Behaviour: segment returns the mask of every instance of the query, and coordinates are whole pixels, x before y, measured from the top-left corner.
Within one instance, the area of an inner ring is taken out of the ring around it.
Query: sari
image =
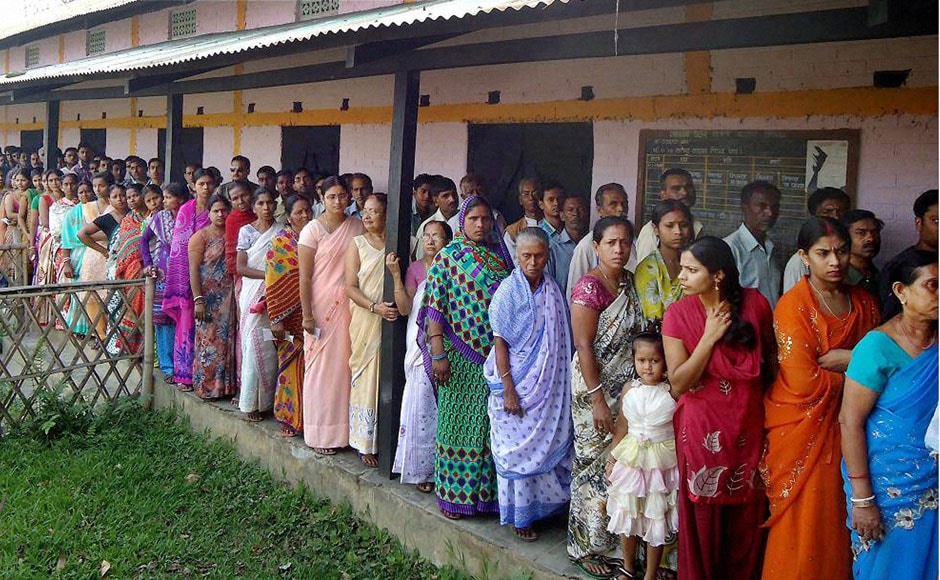
[[[172,377],[174,370],[173,354],[174,346],[175,324],[163,311],[163,302],[167,279],[166,273],[169,253],[175,221],[175,216],[171,210],[161,210],[152,216],[144,228],[140,239],[142,264],[144,268],[152,266],[158,270],[154,283],[153,318],[156,345],[160,368],[166,377]]]
[[[925,433],[937,409],[938,349],[936,343],[913,359],[886,334],[880,331],[869,332],[855,347],[847,373],[848,377],[879,394],[866,423],[866,437],[871,485],[886,533],[882,541],[864,541],[851,530],[854,578],[911,580],[938,577],[938,495],[937,491],[938,465],[925,443]],[[842,470],[846,498],[853,497],[844,464]]]
[[[65,216],[62,227],[62,248],[70,250],[70,256],[74,277],[72,281],[86,281],[85,274],[85,266],[91,264],[96,276],[100,273],[100,279],[104,279],[104,258],[94,251],[86,252],[86,247],[78,238],[78,233],[87,223],[91,223],[98,216],[99,210],[96,202],[89,202],[81,204],[77,203]],[[90,322],[89,315],[100,310],[97,303],[97,297],[93,299],[87,296],[88,292],[78,292],[73,294],[69,306],[68,320],[70,330],[79,335],[86,335],[90,329]],[[92,257],[93,253],[97,258]]]
[[[304,364],[303,349],[303,317],[300,302],[300,284],[298,264],[298,234],[288,227],[274,238],[266,258],[265,293],[265,302],[268,316],[272,324],[281,323],[287,336],[282,340],[276,340],[277,354],[277,383],[274,400],[274,416],[276,421],[292,434],[300,434],[303,430],[302,397]]]
[[[490,446],[490,426],[487,411],[488,387],[482,368],[493,342],[488,310],[493,294],[512,267],[512,262],[500,235],[492,233],[483,243],[472,242],[461,232],[436,256],[428,272],[423,303],[418,315],[418,339],[428,380],[433,380],[428,334],[431,319],[443,326],[443,338],[451,373],[449,381],[438,385],[438,419],[436,443],[435,485],[438,507],[447,513],[467,516],[498,511],[498,492],[495,469]],[[459,223],[464,224],[468,205],[476,198],[470,197],[464,201],[459,214]]]
[[[620,548],[620,538],[608,531],[606,461],[613,434],[599,434],[594,428],[592,409],[588,387],[582,374],[579,356],[575,350],[571,365],[571,411],[574,428],[574,442],[575,456],[572,469],[571,498],[568,526],[567,547],[569,557],[576,560],[594,554],[600,555],[616,553]],[[631,274],[625,271],[626,280],[616,296],[610,294],[599,279],[589,275],[583,276],[572,288],[572,304],[592,309],[599,312],[597,331],[593,345],[595,360],[597,361],[601,390],[614,418],[619,414],[618,401],[624,385],[634,375],[632,336],[643,329],[645,322]]]
[[[186,385],[193,385],[194,338],[195,324],[193,312],[194,305],[190,285],[188,250],[190,238],[209,223],[208,210],[196,213],[196,199],[191,199],[181,206],[175,220],[167,258],[166,281],[162,306],[163,313],[175,324],[173,359],[174,363],[173,378],[175,382]]]
[[[53,284],[55,279],[53,242],[53,237],[48,224],[39,223],[37,229],[35,240],[36,258],[34,266],[33,284],[38,285]],[[50,319],[48,311],[37,313],[41,325],[46,325]],[[51,195],[45,194],[39,199],[45,199],[47,203],[47,208],[51,208],[55,201]]]
[[[37,230],[35,243],[36,247],[36,255],[35,272],[33,281],[34,285],[44,285],[55,284],[55,239],[48,224],[40,225]],[[48,303],[41,306],[37,314],[37,320],[42,327],[46,325],[55,318]],[[55,201],[50,194],[43,195],[47,202],[47,206],[50,210]]]
[[[392,472],[401,474],[401,483],[406,484],[428,483],[434,481],[434,470],[436,459],[437,404],[432,383],[424,370],[423,359],[417,340],[417,315],[423,301],[426,283],[423,277],[414,296],[407,326],[406,343],[407,347],[404,362],[405,387],[403,392],[398,442]],[[421,262],[414,262],[409,267],[410,271],[416,264],[423,269]]]
[[[769,302],[755,289],[743,288],[739,317],[753,326],[756,334],[755,346],[750,349],[735,347],[721,341],[715,346],[698,384],[679,398],[674,418],[680,481],[679,496],[679,541],[678,570],[680,578],[711,578],[733,569],[739,578],[754,578],[760,573],[763,533],[759,527],[766,514],[765,496],[758,469],[764,438],[764,409],[761,377],[764,353],[770,349],[762,330],[773,327]],[[704,333],[706,312],[699,296],[689,296],[673,304],[666,312],[663,324],[663,336],[681,340],[687,352],[692,353]]]
[[[241,277],[241,287],[238,295],[239,333],[242,337],[240,346],[242,350],[239,403],[240,411],[246,413],[267,411],[273,408],[277,376],[277,350],[272,340],[266,339],[264,331],[270,331],[270,323],[266,311],[252,312],[252,308],[265,300],[265,278]],[[264,271],[265,263],[273,238],[284,230],[280,224],[274,223],[262,234],[252,224],[243,225],[238,236],[238,251],[247,252],[247,267]]]
[[[206,319],[195,322],[194,344],[199,353],[193,360],[192,378],[195,394],[203,399],[216,399],[234,394],[235,385],[234,346],[235,309],[234,286],[232,278],[228,273],[225,262],[225,236],[221,235],[210,238],[206,229],[191,236],[189,247],[203,247],[203,260],[199,267],[202,294],[205,300]]]
[[[490,389],[488,412],[491,428],[492,451],[497,475],[500,523],[518,528],[530,528],[534,523],[564,510],[569,502],[573,448],[570,400],[570,365],[572,346],[568,310],[563,294],[552,277],[545,275],[534,293],[528,280],[520,268],[516,268],[500,285],[494,295],[488,312],[494,335],[502,338],[509,347],[511,378],[524,413],[522,418],[504,411],[504,387],[496,361],[496,350],[491,349],[484,364],[484,375]]]
[[[303,426],[305,443],[311,448],[342,448],[349,444],[349,403],[350,373],[349,361],[351,350],[349,331],[350,314],[344,279],[344,256],[346,249],[354,237],[364,232],[361,220],[348,218],[332,232],[328,232],[319,220],[315,219],[308,223],[301,232],[298,243],[315,251],[312,280],[301,280],[302,284],[313,284],[313,314],[319,333],[318,337],[304,331],[304,358],[305,368],[303,392]]]
[[[859,287],[845,286],[852,307],[844,317],[834,317],[821,308],[807,277],[803,277],[778,303],[775,309],[774,324],[778,348],[779,373],[764,400],[766,437],[767,442],[760,468],[766,489],[771,514],[764,526],[769,528],[763,571],[763,578],[793,577],[844,578],[849,576],[851,556],[844,503],[831,500],[841,496],[841,433],[838,417],[841,406],[844,374],[823,369],[818,362],[819,356],[835,349],[850,349],[881,320],[876,298]]]
[[[49,209],[49,230],[52,241],[51,251],[53,262],[53,284],[66,284],[72,280],[65,278],[64,271],[66,261],[62,241],[63,228],[67,214],[75,207],[77,201],[62,197],[51,205]],[[71,294],[63,293],[58,298],[56,306],[62,316],[49,316],[55,318],[57,330],[65,330],[65,325],[68,321],[68,315],[72,298]]]
[[[377,454],[377,422],[380,351],[382,332],[382,317],[350,301],[350,335],[352,348],[350,360],[351,380],[349,413],[350,417],[349,444],[361,454]],[[381,302],[384,278],[385,256],[384,248],[376,249],[362,235],[352,239],[358,251],[360,266],[357,276],[360,291],[372,302]]]
[[[682,289],[677,280],[671,279],[667,266],[659,249],[657,248],[639,263],[635,272],[634,279],[637,292],[645,319],[658,324],[662,321],[666,308],[683,297]]]
[[[140,242],[144,217],[139,211],[130,211],[122,220],[114,241],[113,259],[115,264],[114,280],[134,280],[142,277],[143,266]],[[114,354],[136,354],[143,345],[143,310],[145,301],[144,290],[141,286],[131,299],[129,304],[124,304],[120,294],[115,293],[112,298],[113,311],[120,314],[117,318],[117,331],[108,351]]]

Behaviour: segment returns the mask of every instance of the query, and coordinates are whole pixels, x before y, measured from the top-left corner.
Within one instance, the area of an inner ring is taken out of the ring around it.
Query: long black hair
[[[721,271],[725,274],[719,289],[720,293],[720,299],[727,301],[730,307],[731,320],[730,327],[722,339],[725,343],[735,347],[750,349],[756,345],[756,330],[751,323],[742,319],[741,314],[743,299],[743,293],[739,278],[739,274],[733,254],[727,243],[720,238],[712,236],[705,236],[693,242],[687,251],[712,274]]]
[[[844,225],[837,220],[827,217],[822,217],[812,216],[804,222],[799,231],[797,240],[798,242],[797,247],[807,253],[814,243],[821,238],[827,236],[834,235],[851,246],[851,239],[848,231]]]

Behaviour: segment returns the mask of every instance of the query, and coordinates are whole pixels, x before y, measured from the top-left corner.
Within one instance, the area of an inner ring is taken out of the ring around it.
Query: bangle
[[[847,476],[849,480],[864,479],[868,479],[870,475],[866,474],[862,474],[864,475],[849,475]]]
[[[864,498],[850,498],[851,503],[854,504],[862,504],[868,502],[872,502],[874,501],[876,496],[875,495],[871,495],[871,496]]]
[[[430,340],[437,337],[442,337],[444,336],[443,333],[438,333],[436,334],[432,334],[428,336],[428,340]]]
[[[604,385],[600,384],[598,386],[594,388],[587,391],[587,394],[590,395],[602,389]]]
[[[430,356],[432,361],[438,361],[443,360],[447,358],[447,354],[446,352],[442,352],[442,353],[436,355],[432,353]]]
[[[373,302],[372,302],[369,309],[370,311],[370,313],[375,313],[375,307],[377,303]]]
[[[63,260],[66,263],[71,263],[71,257],[64,257]]]
[[[501,380],[511,374],[511,370],[507,370],[506,372],[502,373],[499,377],[500,381]]]

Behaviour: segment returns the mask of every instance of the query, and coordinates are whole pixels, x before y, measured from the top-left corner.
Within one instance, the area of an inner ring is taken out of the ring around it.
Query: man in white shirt
[[[590,230],[576,245],[569,265],[566,297],[570,304],[572,290],[578,280],[590,270],[597,266],[598,260],[593,243],[593,237]],[[617,216],[626,219],[629,211],[629,199],[623,186],[618,183],[609,183],[599,187],[595,194],[595,202],[599,218],[611,216]],[[626,267],[631,272],[635,271],[637,262],[632,252]]]
[[[538,227],[542,219],[543,215],[538,203],[542,196],[542,187],[538,178],[530,177],[521,179],[518,188],[518,201],[523,210],[524,214],[519,220],[507,226],[503,239],[516,266],[516,236],[523,230],[530,227]]]
[[[807,199],[807,205],[808,215],[819,217],[829,217],[838,221],[844,213],[851,208],[851,199],[843,190],[831,187],[816,189]],[[804,276],[809,274],[808,268],[799,257],[799,252],[795,252],[786,264],[783,276],[783,293],[787,292]]]
[[[483,197],[489,201],[488,195],[486,193],[482,177],[473,173],[469,173],[460,180],[461,198],[457,201],[460,205],[464,200],[471,196],[476,195]],[[494,219],[494,228],[499,236],[502,236],[506,229],[505,217],[493,206],[492,211]],[[462,224],[459,223],[459,212],[446,221],[455,235],[462,230]]]
[[[741,286],[758,289],[770,304],[771,308],[775,307],[781,293],[782,271],[774,254],[774,245],[768,236],[769,230],[773,228],[779,216],[781,195],[779,190],[774,184],[764,181],[756,181],[748,184],[742,189],[741,202],[743,222],[739,228],[724,238],[730,247],[735,258]]]
[[[671,168],[663,172],[660,181],[661,188],[660,195],[661,200],[673,200],[681,202],[692,209],[696,201],[695,189],[691,175],[688,171],[680,168]],[[652,222],[648,221],[640,230],[632,253],[638,264],[658,247],[658,239],[655,234]],[[693,221],[693,239],[696,239],[702,235],[703,225],[700,221]]]

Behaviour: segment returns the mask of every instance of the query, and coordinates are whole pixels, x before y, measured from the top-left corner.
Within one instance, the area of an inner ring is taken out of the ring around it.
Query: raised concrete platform
[[[277,424],[271,419],[258,423],[249,423],[228,401],[215,403],[203,402],[191,393],[181,393],[156,378],[154,408],[175,408],[189,417],[191,428],[197,432],[208,431],[212,436],[229,439],[244,458],[258,461],[278,479],[294,484],[302,481],[316,494],[336,502],[348,502],[360,516],[395,535],[407,548],[418,550],[422,556],[439,565],[449,565],[462,569],[479,578],[579,578],[578,571],[568,562],[565,544],[565,517],[543,523],[538,541],[531,544],[519,541],[508,526],[500,526],[496,516],[452,521],[440,516],[432,495],[419,493],[412,486],[385,479],[373,469],[366,468],[352,450],[329,457],[320,456],[305,446],[300,438],[285,439],[279,436]]]

